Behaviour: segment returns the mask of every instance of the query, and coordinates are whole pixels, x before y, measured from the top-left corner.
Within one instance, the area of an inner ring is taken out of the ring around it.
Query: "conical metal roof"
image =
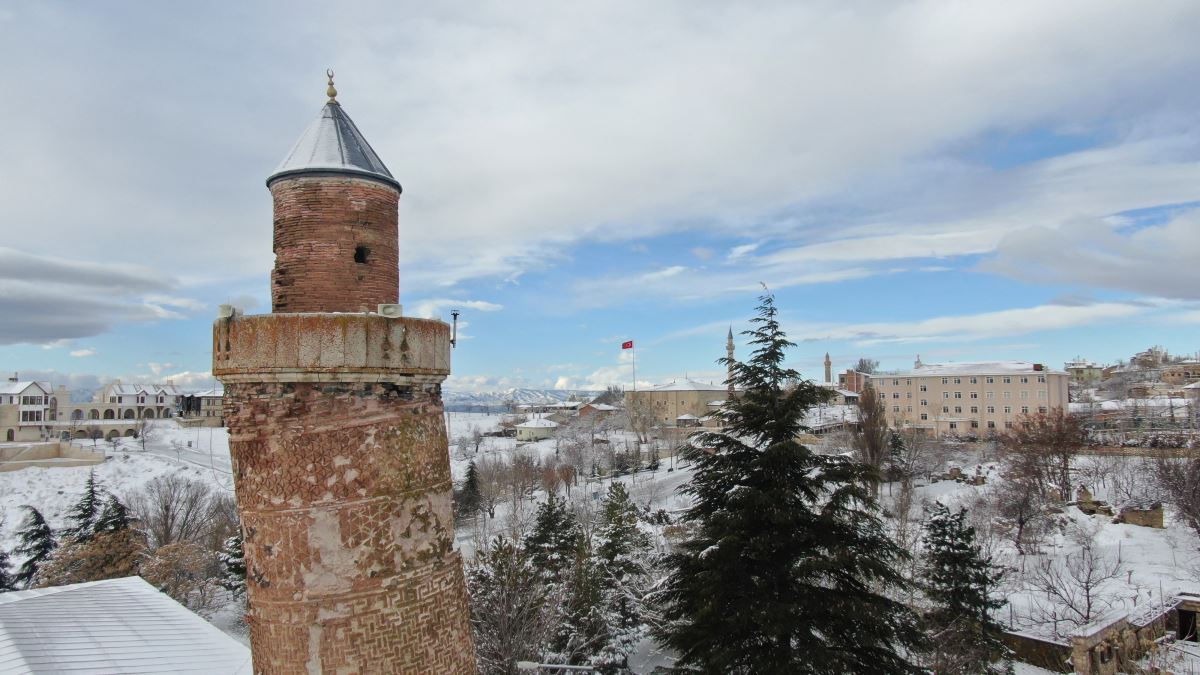
[[[388,184],[400,191],[401,187],[338,102],[332,99],[323,107],[320,115],[309,125],[288,154],[267,180],[268,186],[279,179],[300,174],[320,174],[341,173],[358,175],[375,179]]]

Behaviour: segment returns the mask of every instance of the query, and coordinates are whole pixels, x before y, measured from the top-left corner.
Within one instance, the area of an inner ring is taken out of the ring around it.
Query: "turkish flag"
[[[626,349],[632,349],[634,345],[633,341],[631,340],[623,342],[621,347],[623,350]]]

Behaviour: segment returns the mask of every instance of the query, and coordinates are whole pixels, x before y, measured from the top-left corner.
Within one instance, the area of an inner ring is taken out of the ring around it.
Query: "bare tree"
[[[481,505],[481,507],[487,514],[489,519],[495,518],[496,507],[500,499],[504,496],[509,468],[503,460],[491,457],[483,457],[476,464]]]
[[[1086,435],[1078,419],[1068,414],[1059,406],[1046,412],[1022,416],[1013,430],[1002,439],[1007,454],[1013,463],[1022,465],[1022,474],[1039,482],[1040,488],[1049,496],[1064,500],[1071,500],[1072,492],[1071,470],[1073,461],[1085,444]]]
[[[1154,469],[1155,476],[1165,499],[1175,506],[1179,516],[1200,536],[1200,447],[1183,452],[1182,456],[1175,457],[1167,453],[1160,453],[1155,462]]]
[[[1048,520],[1045,493],[1041,488],[1036,479],[1018,470],[1009,471],[994,492],[998,514],[1005,520],[1008,527],[1009,537],[1016,547],[1019,554],[1024,555],[1036,552],[1045,532],[1045,528]]]
[[[858,359],[855,369],[858,372],[866,374],[871,374],[875,373],[879,366],[879,360],[863,357]]]
[[[854,435],[854,446],[860,461],[874,468],[875,472],[872,481],[872,488],[877,497],[879,492],[882,466],[889,449],[889,434],[884,403],[873,387],[868,384],[860,393],[858,403],[858,428]]]
[[[210,487],[204,483],[176,475],[169,475],[156,478],[148,483],[131,501],[131,510],[141,520],[153,548],[158,548],[176,542],[210,543],[213,526],[224,506]]]
[[[1074,537],[1081,548],[1062,559],[1047,558],[1040,561],[1030,577],[1031,585],[1046,597],[1046,601],[1035,604],[1032,619],[1038,623],[1053,624],[1056,635],[1065,636],[1079,626],[1086,625],[1111,608],[1116,600],[1112,594],[1103,592],[1103,587],[1110,580],[1118,578],[1124,569],[1119,553],[1114,557],[1105,556],[1098,549],[1093,533],[1083,532]]]
[[[141,564],[141,576],[161,591],[195,612],[205,613],[218,607],[221,570],[217,553],[196,543],[183,541],[161,546]]]

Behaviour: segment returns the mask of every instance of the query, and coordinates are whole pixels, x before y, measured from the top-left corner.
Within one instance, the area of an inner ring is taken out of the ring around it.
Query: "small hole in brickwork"
[[[364,264],[367,262],[369,253],[370,252],[368,247],[361,245],[357,245],[354,254],[354,261],[360,264]]]

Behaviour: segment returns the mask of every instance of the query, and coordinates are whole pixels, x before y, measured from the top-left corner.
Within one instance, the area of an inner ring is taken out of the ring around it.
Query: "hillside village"
[[[1058,672],[1068,663],[1081,674],[1101,663],[1190,663],[1196,612],[1200,610],[1200,588],[1195,587],[1198,535],[1177,495],[1160,485],[1159,452],[1192,454],[1200,449],[1197,414],[1200,369],[1192,359],[1173,357],[1156,347],[1110,367],[1074,359],[1061,369],[1021,362],[925,363],[918,357],[909,371],[872,372],[868,357],[835,375],[828,354],[824,374],[813,382],[822,402],[806,411],[801,441],[823,453],[861,453],[866,411],[861,402],[874,399],[894,449],[881,467],[887,477],[880,496],[890,533],[918,547],[932,501],[968,507],[980,541],[1005,573],[1001,584],[1006,600],[997,613],[1017,662]],[[446,412],[458,526],[456,541],[468,561],[495,536],[531,537],[546,499],[557,494],[585,520],[598,517],[595,505],[617,484],[625,486],[656,552],[668,551],[681,537],[676,521],[689,501],[677,492],[694,470],[683,449],[697,433],[724,429],[726,402],[744,393],[726,384],[680,379],[634,392],[614,387],[604,392],[551,392],[541,402],[489,394],[497,402]],[[219,624],[236,641],[245,641],[244,593],[229,583],[229,523],[216,515],[232,484],[228,436],[223,426],[220,389],[186,392],[173,385],[111,383],[83,402],[61,387],[13,378],[3,388],[0,417],[8,425],[0,478],[5,484],[0,549],[9,554],[10,574],[25,562],[18,550],[28,505],[40,510],[54,530],[65,532],[73,518],[71,502],[91,474],[143,524],[156,519],[146,510],[165,483],[180,483],[209,502],[205,526],[184,537],[203,563],[202,578],[168,593],[182,605]],[[1065,409],[1079,429],[1079,446],[1071,452],[1072,493],[1046,502],[1046,512],[1015,530],[1009,504],[1018,426]],[[628,655],[635,673],[671,662],[645,635]],[[1104,573],[1080,587],[1050,575],[1058,564],[1071,571],[1079,555]],[[1092,596],[1093,607],[1080,614],[1073,600],[1080,591]],[[86,573],[63,579],[85,585],[96,582]],[[142,563],[143,575],[154,574],[155,564]]]

